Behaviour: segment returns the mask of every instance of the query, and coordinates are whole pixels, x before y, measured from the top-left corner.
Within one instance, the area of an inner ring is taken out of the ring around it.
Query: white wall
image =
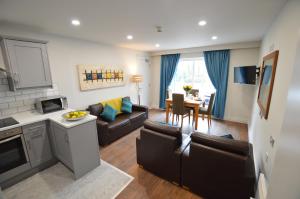
[[[140,85],[142,88],[142,104],[149,105],[149,93],[150,71],[149,64],[144,60],[148,58],[148,54],[138,51],[131,50],[88,41],[34,32],[29,31],[23,28],[0,25],[0,34],[10,35],[45,40],[49,41],[48,46],[48,51],[51,70],[53,81],[58,87],[60,94],[68,97],[69,106],[73,108],[83,108],[90,104],[97,103],[103,100],[116,97],[129,95],[136,102],[136,86],[128,80],[125,86],[93,90],[81,92],[79,88],[78,76],[76,66],[78,64],[89,64],[110,65],[125,66],[125,71],[129,76],[133,74],[141,74],[144,78],[144,82]]]
[[[239,49],[232,49],[230,55],[230,67],[229,71],[228,84],[227,99],[225,111],[225,120],[228,120],[245,123],[248,123],[251,114],[252,106],[252,101],[255,90],[255,86],[251,85],[242,85],[233,83],[233,67],[238,66],[253,65],[257,65],[257,63],[259,52],[259,47],[242,48],[241,49],[239,45]],[[151,83],[151,105],[154,109],[159,107],[159,100],[160,78],[160,55],[156,54],[151,57],[151,72],[152,76]],[[190,52],[181,54],[181,57],[197,57],[202,56],[202,51],[196,52]]]
[[[260,58],[274,50],[279,50],[279,56],[272,96],[268,120],[262,119],[259,115],[259,108],[256,101],[257,95],[257,90],[253,102],[253,108],[251,121],[249,125],[249,140],[253,143],[256,167],[257,172],[265,172],[268,181],[272,180],[272,170],[277,148],[279,143],[282,141],[280,135],[286,109],[288,89],[293,72],[293,65],[296,52],[296,48],[300,26],[299,22],[300,16],[300,1],[289,1],[280,13],[264,37],[261,48]],[[272,148],[269,141],[271,135],[275,140],[275,144]],[[295,144],[291,136],[289,139],[290,144]],[[287,186],[283,181],[280,186]],[[288,163],[293,165],[293,162]],[[280,197],[283,198],[290,198],[288,197]],[[268,159],[266,154],[266,152],[268,155]],[[298,152],[297,151],[299,157],[299,150]]]
[[[253,101],[253,97],[255,93],[255,85],[251,85],[241,84],[234,83],[234,67],[239,66],[245,66],[258,65],[259,48],[248,48],[246,49],[234,49],[230,51],[230,65],[228,77],[227,97],[225,111],[225,117],[224,115],[225,120],[234,121],[244,123],[248,123],[251,117],[252,107]]]
[[[150,60],[151,72],[151,90],[150,88],[151,101],[150,106],[153,108],[159,108],[159,104],[160,88],[160,70],[161,56],[152,56]]]
[[[295,64],[294,62],[293,66],[293,70],[292,81],[289,87],[287,100],[286,109],[280,135],[280,139],[278,139],[277,150],[273,165],[270,181],[268,195],[268,199],[282,199],[280,198],[299,199],[300,197],[300,179],[298,174],[300,166],[300,125],[299,121],[300,109],[300,77],[300,31],[298,31],[298,45]]]

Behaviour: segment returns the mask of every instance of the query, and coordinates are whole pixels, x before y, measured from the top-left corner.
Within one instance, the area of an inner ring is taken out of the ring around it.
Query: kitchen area
[[[100,165],[100,161],[97,130],[96,127],[96,117],[86,113],[77,118],[64,117],[75,110],[68,108],[67,98],[52,91],[51,95],[45,94],[37,94],[49,89],[56,89],[52,81],[49,61],[47,51],[47,42],[38,40],[5,36],[0,36],[1,48],[4,66],[0,65],[0,75],[2,79],[0,83],[0,187],[4,189],[13,185],[35,174],[60,162],[72,172],[75,180],[83,176]]]

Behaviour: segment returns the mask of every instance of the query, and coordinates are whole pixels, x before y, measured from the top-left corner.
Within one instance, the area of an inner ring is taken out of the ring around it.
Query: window
[[[215,89],[211,82],[207,72],[205,64],[204,57],[201,57],[197,58],[184,58],[180,59],[169,89],[170,89],[172,93],[184,93],[183,86],[186,85],[192,85],[193,89],[199,89],[199,96],[202,96],[210,94],[216,91],[215,90]]]

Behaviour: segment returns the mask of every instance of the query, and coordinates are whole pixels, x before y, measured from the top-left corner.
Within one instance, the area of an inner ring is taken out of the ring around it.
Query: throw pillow
[[[220,136],[221,137],[229,139],[234,139],[234,138],[231,134],[228,134]]]
[[[122,101],[122,106],[121,111],[124,113],[132,113],[132,104],[130,100],[131,99],[125,98],[123,98]]]
[[[100,117],[104,120],[110,122],[114,121],[117,113],[117,111],[109,105],[105,105],[103,112],[100,115]]]
[[[120,98],[109,99],[111,100],[102,101],[101,103],[103,106],[108,105],[109,105],[117,111],[117,115],[122,113],[121,111],[122,101],[122,97],[118,97]]]

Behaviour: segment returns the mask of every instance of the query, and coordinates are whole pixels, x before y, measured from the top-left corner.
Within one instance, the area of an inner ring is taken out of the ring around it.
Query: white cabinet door
[[[6,48],[6,58],[12,74],[11,74],[13,81],[15,89],[19,89],[30,88],[51,86],[52,84],[51,76],[46,45],[47,44],[41,43],[29,42],[5,39],[4,41]]]
[[[23,132],[27,147],[29,157],[31,166],[34,167],[38,166],[41,164],[51,160],[53,156],[51,150],[47,132],[45,123],[41,122],[42,123],[33,124],[29,126],[24,126],[23,128]]]
[[[53,122],[51,122],[51,129],[54,139],[55,145],[54,143],[55,149],[56,157],[67,166],[72,170],[73,170],[73,165],[71,151],[69,142],[69,138],[67,129],[64,128],[57,124]]]

